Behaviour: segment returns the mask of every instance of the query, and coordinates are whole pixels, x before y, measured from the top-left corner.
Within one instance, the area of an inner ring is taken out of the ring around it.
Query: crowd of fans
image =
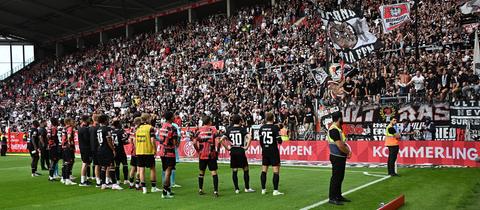
[[[342,106],[361,104],[381,103],[385,98],[394,97],[414,98],[430,102],[480,98],[480,81],[472,70],[472,35],[464,31],[461,24],[461,14],[455,7],[455,0],[423,0],[418,6],[418,18],[412,14],[412,20],[401,28],[387,34],[383,34],[378,8],[383,3],[391,3],[396,1],[371,0],[358,4],[343,0],[341,5],[325,4],[326,0],[320,0],[313,4],[307,0],[276,1],[276,6],[258,6],[242,9],[236,14],[228,18],[223,15],[216,15],[191,23],[174,25],[153,34],[140,34],[130,39],[120,38],[58,58],[42,60],[8,79],[1,82],[2,90],[0,94],[0,115],[19,131],[27,129],[32,119],[41,119],[73,117],[79,119],[81,115],[100,110],[123,121],[125,125],[142,112],[161,114],[167,110],[174,110],[182,119],[182,126],[200,126],[202,114],[212,116],[215,125],[226,125],[231,113],[239,113],[249,126],[262,122],[265,111],[273,110],[278,121],[295,130],[303,123],[311,131],[316,101],[320,104],[334,104]],[[327,55],[337,55],[334,50],[326,54],[325,35],[321,21],[316,9],[335,6],[362,10],[369,23],[370,29],[384,45],[368,58],[350,66],[353,70],[337,87],[317,82],[311,70],[327,66]],[[419,58],[415,52],[415,23],[418,19]],[[327,90],[333,87],[338,94],[333,99]],[[211,65],[219,60],[224,66]]]

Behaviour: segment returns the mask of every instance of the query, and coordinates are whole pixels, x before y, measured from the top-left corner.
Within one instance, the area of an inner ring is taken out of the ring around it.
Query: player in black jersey
[[[117,184],[121,183],[120,182],[120,163],[123,166],[124,184],[128,184],[128,171],[127,156],[125,152],[124,145],[129,143],[128,140],[128,136],[123,129],[119,120],[114,120],[112,124],[114,129],[112,133],[112,136],[116,153],[115,160],[115,176],[116,174]]]
[[[235,192],[236,194],[240,193],[238,182],[238,178],[237,174],[240,167],[244,172],[245,192],[255,192],[255,190],[251,189],[249,185],[249,168],[247,158],[245,152],[250,145],[251,136],[244,127],[241,127],[241,117],[236,114],[231,117],[231,120],[234,126],[227,129],[225,134],[222,137],[222,142],[229,141],[231,144],[223,144],[226,149],[230,151],[230,166],[232,169],[232,177],[235,188]]]
[[[80,127],[78,131],[78,140],[82,163],[81,174],[81,182],[78,186],[88,186],[90,185],[87,179],[88,173],[89,175],[90,166],[92,159],[91,153],[92,153],[90,142],[89,121],[89,117],[85,115],[81,117],[81,123]]]
[[[27,148],[29,151],[30,155],[32,159],[31,164],[31,176],[34,177],[42,175],[38,173],[37,172],[37,167],[39,159],[40,147],[40,141],[38,129],[39,125],[39,121],[33,121],[32,126],[32,127],[29,132],[29,137],[27,141]]]
[[[260,144],[262,148],[262,171],[261,176],[262,194],[266,194],[266,177],[268,169],[268,166],[272,166],[274,174],[273,177],[273,181],[274,189],[273,194],[274,196],[284,194],[278,191],[279,180],[280,160],[280,155],[278,145],[282,143],[281,135],[280,137],[279,132],[280,128],[276,125],[274,125],[274,116],[272,112],[267,112],[265,118],[266,124],[261,127],[259,131],[260,135]]]
[[[97,154],[98,162],[101,167],[100,172],[102,187],[102,189],[109,188],[120,190],[122,189],[116,182],[115,172],[113,164],[116,153],[113,143],[112,134],[112,129],[108,125],[108,115],[101,115],[97,118],[100,125],[97,130],[98,147]],[[110,179],[113,184],[110,187]]]
[[[40,161],[42,170],[48,170],[48,168],[50,165],[49,154],[49,150],[47,150],[47,138],[46,121],[42,121],[40,122],[40,126],[38,129],[40,141]]]
[[[99,146],[97,136],[98,123],[97,125],[99,115],[97,114],[93,114],[92,117],[92,122],[90,125],[89,130],[90,136],[90,140],[91,156],[93,164],[91,172],[94,173],[96,181],[96,187],[101,187],[100,168],[97,156],[97,151]]]

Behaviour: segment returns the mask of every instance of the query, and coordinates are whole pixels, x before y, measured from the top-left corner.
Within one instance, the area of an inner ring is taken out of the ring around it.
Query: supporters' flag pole
[[[474,74],[479,75],[480,75],[480,50],[478,36],[478,30],[477,28],[475,32],[474,47],[473,65],[473,68]]]

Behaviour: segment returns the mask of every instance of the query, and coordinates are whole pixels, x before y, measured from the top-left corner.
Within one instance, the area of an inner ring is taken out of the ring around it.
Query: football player
[[[230,145],[224,145],[227,150],[230,151],[230,166],[232,170],[232,177],[235,188],[235,192],[236,194],[240,193],[238,183],[238,179],[237,172],[238,174],[238,169],[242,169],[244,173],[245,192],[255,192],[255,190],[251,189],[249,183],[249,168],[247,158],[245,152],[250,145],[251,136],[244,127],[241,127],[241,118],[238,114],[234,114],[231,119],[233,126],[227,129],[225,134],[222,137],[222,142],[230,141]]]
[[[280,159],[280,155],[278,145],[282,143],[281,135],[280,137],[279,132],[279,127],[274,124],[274,114],[268,111],[265,115],[266,124],[261,126],[259,131],[260,135],[260,144],[262,148],[262,165],[261,180],[262,194],[266,194],[266,178],[269,165],[273,167],[273,182],[274,188],[273,195],[275,196],[285,194],[278,191],[279,181]]]
[[[204,196],[203,186],[205,170],[206,170],[207,166],[211,173],[213,179],[214,191],[214,196],[217,197],[219,196],[218,191],[218,177],[217,172],[218,166],[217,162],[220,145],[220,141],[217,140],[217,130],[212,124],[210,116],[204,116],[202,119],[204,125],[200,127],[194,136],[193,143],[196,150],[199,155],[199,170],[200,170],[198,179],[199,189],[199,194]]]

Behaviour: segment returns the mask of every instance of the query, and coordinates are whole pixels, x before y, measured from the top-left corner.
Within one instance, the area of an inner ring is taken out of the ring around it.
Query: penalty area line
[[[363,174],[368,176],[383,177],[379,179],[378,179],[360,186],[350,190],[344,193],[341,194],[343,195],[347,195],[372,185],[390,178],[390,176],[386,176],[374,174],[371,174],[367,172],[363,172]],[[300,209],[303,210],[309,210],[324,204],[327,203],[328,203],[329,199],[326,199],[321,201],[303,208]]]

